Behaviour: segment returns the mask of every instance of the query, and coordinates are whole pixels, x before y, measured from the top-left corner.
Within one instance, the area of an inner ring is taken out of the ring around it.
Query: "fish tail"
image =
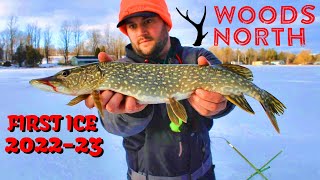
[[[275,97],[273,95],[266,91],[263,91],[261,99],[262,99],[260,102],[265,111],[269,118],[273,126],[278,133],[280,133],[280,130],[276,119],[275,114],[279,115],[284,113],[284,109],[286,109],[285,105],[281,102]]]

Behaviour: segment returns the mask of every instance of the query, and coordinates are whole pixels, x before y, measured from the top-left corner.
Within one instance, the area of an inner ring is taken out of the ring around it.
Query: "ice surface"
[[[246,66],[253,71],[255,84],[271,93],[285,104],[287,108],[284,115],[278,118],[281,135],[276,133],[263,109],[257,101],[249,97],[247,98],[256,114],[251,115],[238,108],[225,117],[215,120],[215,124],[210,133],[212,142],[213,162],[216,166],[215,171],[218,180],[245,179],[255,172],[236,152],[221,139],[213,138],[218,136],[226,138],[237,148],[254,164],[259,168],[282,149],[283,153],[270,164],[271,168],[264,173],[269,179],[277,180],[288,179],[306,179],[311,180],[320,178],[320,171],[319,167],[320,157],[318,151],[320,140],[319,135],[320,121],[319,117],[320,113],[318,104],[320,100],[320,66]],[[87,109],[84,103],[71,107],[65,105],[73,97],[52,93],[44,92],[30,86],[28,81],[32,79],[51,75],[63,68],[38,68],[34,69],[14,68],[0,68],[0,90],[1,94],[0,109],[0,158],[0,179],[75,179],[79,180],[84,179],[125,180],[127,168],[125,157],[125,153],[122,147],[122,138],[105,132],[99,121],[97,124],[98,132],[68,132],[63,122],[60,132],[21,132],[17,130],[11,133],[7,129],[9,124],[7,116],[12,114],[25,115],[59,114],[63,116],[70,115],[74,116],[80,114],[85,115],[92,114],[97,115],[97,111],[93,109]],[[39,154],[35,153],[27,154],[7,154],[4,148],[8,145],[5,140],[8,136],[17,138],[28,137],[35,138],[40,136],[49,138],[55,136],[66,142],[72,142],[77,137],[102,137],[105,143],[101,146],[104,150],[103,156],[96,158],[86,154],[77,154],[73,149],[67,149],[61,154]],[[261,179],[258,175],[254,179]]]

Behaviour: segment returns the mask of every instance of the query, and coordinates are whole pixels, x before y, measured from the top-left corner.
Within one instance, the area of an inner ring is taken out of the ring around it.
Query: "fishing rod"
[[[248,163],[254,170],[255,168],[255,173],[252,174],[247,180],[251,179],[253,177],[258,174],[264,179],[267,180],[269,179],[262,173],[265,171],[270,168],[270,166],[266,167],[267,165],[273,161],[276,157],[282,153],[282,150],[273,157],[266,163],[260,168],[259,169],[250,162],[240,151],[225,138],[223,137],[219,137],[215,136],[212,138],[217,138],[222,139],[231,147]]]

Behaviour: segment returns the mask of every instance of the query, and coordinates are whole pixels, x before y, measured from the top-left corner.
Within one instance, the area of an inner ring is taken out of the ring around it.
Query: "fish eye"
[[[67,77],[70,73],[70,71],[69,70],[65,70],[62,72],[62,76]]]

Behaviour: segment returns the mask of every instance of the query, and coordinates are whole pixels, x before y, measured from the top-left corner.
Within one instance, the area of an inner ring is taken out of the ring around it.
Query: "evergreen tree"
[[[287,53],[281,51],[278,55],[278,59],[281,60],[286,60],[287,58]]]
[[[98,54],[101,52],[99,47],[97,47],[95,51],[95,56],[98,57]]]
[[[43,57],[38,50],[33,48],[33,46],[26,46],[26,65],[29,66],[36,67],[41,61]]]
[[[21,44],[20,44],[17,49],[14,56],[16,57],[14,58],[18,61],[19,67],[21,67],[23,62],[26,60],[26,52],[27,54],[26,49],[26,47]]]
[[[266,54],[266,60],[270,61],[277,60],[278,56],[278,54],[276,50],[272,48],[271,49],[267,49],[266,52],[265,56]]]
[[[2,47],[0,47],[0,60],[4,59],[3,58],[4,51]]]

